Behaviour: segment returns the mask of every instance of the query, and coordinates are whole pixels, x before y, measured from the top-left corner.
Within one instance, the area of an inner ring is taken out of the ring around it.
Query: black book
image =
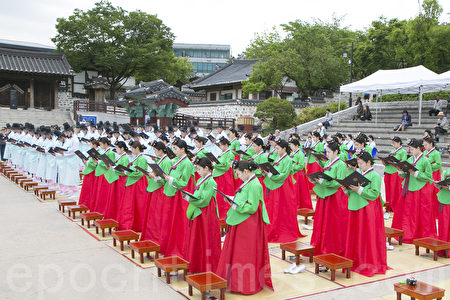
[[[194,200],[199,200],[199,198],[193,195],[193,194],[178,188],[176,188],[177,190],[186,195],[190,197],[191,198],[196,199]]]
[[[84,154],[80,151],[78,150],[74,152],[80,159],[84,160],[88,160],[88,157],[84,156]]]
[[[394,165],[400,162],[398,159],[393,156],[389,156],[385,157],[379,157],[385,164],[389,164]]]
[[[323,154],[311,152],[313,153],[311,153],[317,160],[328,161],[328,158]]]
[[[351,155],[349,156],[353,156],[356,152],[356,150],[351,150],[347,149],[344,151],[346,151]]]
[[[99,156],[99,159],[103,161],[107,167],[113,166],[116,164],[105,154],[103,154]]]
[[[218,159],[211,153],[207,152],[209,153],[205,153],[205,155],[211,162],[216,163],[220,163]]]
[[[64,152],[68,150],[60,147],[54,147],[54,151],[60,152]]]
[[[310,174],[305,175],[309,178],[314,181],[319,179],[322,178],[326,180],[331,181],[335,179],[331,177],[324,173],[325,172],[317,171],[319,172],[315,172]]]
[[[208,135],[207,137],[213,144],[215,141],[216,140],[214,136],[210,135]]]
[[[172,159],[176,157],[175,153],[168,147],[166,147],[167,157],[168,155],[169,159]]]
[[[230,202],[236,205],[239,205],[235,202],[234,202],[232,198],[230,198],[230,197],[219,190],[217,188],[213,187],[213,189],[225,198]]]
[[[148,163],[148,164],[152,170],[155,174],[155,175],[160,177],[163,178],[166,173],[162,170],[160,166],[156,164],[152,164]]]
[[[338,179],[333,179],[335,180],[341,184],[343,186],[347,188],[352,185],[357,186],[359,185],[364,187],[368,185],[371,182],[368,179],[358,172],[354,171],[356,172],[353,172],[348,176],[342,180]]]
[[[144,133],[140,133],[140,137],[145,138],[143,139],[147,139],[150,137],[148,135]]]
[[[143,169],[138,166],[135,166],[135,169],[141,171],[144,175],[148,177],[149,176],[149,172]]]
[[[237,151],[233,151],[240,155],[242,155],[251,156],[249,154],[241,150],[235,150]]]
[[[159,159],[159,157],[152,155],[148,154],[144,154],[144,155],[149,157],[155,160]]]
[[[447,178],[441,181],[435,182],[436,185],[445,186],[449,186],[450,184],[450,177],[447,177]]]
[[[347,165],[353,167],[355,167],[359,166],[357,164],[357,160],[356,158],[352,158],[352,159],[344,161]]]
[[[409,173],[410,170],[417,171],[417,169],[412,165],[406,161],[402,161],[398,163],[395,166],[403,171],[403,172],[408,173]]]
[[[51,154],[55,153],[54,152],[54,151],[53,147],[50,147],[47,152]]]
[[[89,149],[87,152],[89,155],[90,156],[94,159],[99,160],[100,154],[98,151],[93,148]]]
[[[278,175],[279,173],[269,162],[265,162],[267,163],[258,164],[259,168],[260,168],[265,171],[269,173],[272,173],[274,175]]]
[[[28,147],[29,147],[31,146],[32,145],[26,142],[23,142],[24,145]]]
[[[37,147],[36,150],[37,151],[43,153],[45,153],[45,149],[41,147]]]
[[[134,172],[133,170],[129,169],[129,168],[122,165],[117,165],[113,168],[116,170],[120,172]]]
[[[314,149],[312,148],[303,148],[304,152],[306,153],[310,153],[314,151]]]
[[[80,138],[80,141],[83,142],[89,142],[89,140],[85,138]]]

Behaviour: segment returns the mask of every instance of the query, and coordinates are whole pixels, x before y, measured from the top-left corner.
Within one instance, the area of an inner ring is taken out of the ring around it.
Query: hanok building
[[[58,92],[64,92],[70,89],[70,85],[74,75],[72,68],[63,53],[53,53],[54,48],[38,44],[4,40],[0,40],[0,106],[21,107],[41,108],[52,109],[57,107]]]
[[[114,102],[120,107],[124,107],[130,115],[130,124],[137,124],[141,125],[147,123],[156,124],[161,127],[171,124],[176,110],[180,107],[186,107],[189,103],[188,99],[185,94],[176,88],[161,80],[149,82],[143,82],[129,90],[124,95],[124,100]]]

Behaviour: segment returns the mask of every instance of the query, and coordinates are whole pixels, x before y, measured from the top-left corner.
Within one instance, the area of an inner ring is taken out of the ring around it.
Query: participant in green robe
[[[253,144],[253,149],[255,153],[252,158],[249,159],[249,161],[253,161],[258,164],[262,164],[268,162],[268,158],[267,155],[265,155],[263,147],[264,147],[264,143],[262,139],[258,138],[255,138]],[[255,175],[259,178],[263,176],[260,169],[259,168],[254,171]]]
[[[101,150],[100,153],[101,155],[105,154],[110,160],[114,162],[115,160],[115,155],[110,146],[107,138],[101,138],[100,141],[100,146]],[[96,168],[95,172],[95,176],[100,176],[105,174],[108,170],[108,166],[101,160],[100,160]]]
[[[240,145],[238,132],[234,129],[230,129],[229,132],[230,144],[230,148],[233,152],[235,156],[236,155],[238,154],[235,152],[240,150]]]
[[[98,163],[96,159],[95,161],[92,157],[89,157],[87,161],[82,161],[85,163],[85,167],[82,173],[84,174],[82,175],[87,175],[95,171],[96,168]],[[94,144],[92,140],[90,143],[90,148],[92,148],[96,150],[98,150],[97,142]]]
[[[127,155],[125,150],[126,144],[123,142],[119,142],[116,146],[116,152],[118,156],[115,160],[115,166],[120,165],[126,167],[127,167],[129,163],[129,159]],[[111,184],[112,183],[119,179],[120,177],[125,176],[125,174],[121,172],[117,171],[112,167],[104,174],[106,180]]]
[[[213,176],[215,178],[220,176],[227,172],[230,168],[231,167],[231,163],[234,159],[234,155],[232,150],[230,149],[229,145],[229,141],[226,139],[221,139],[219,142],[219,147],[222,151],[222,152],[217,158],[219,162],[214,165]],[[232,184],[231,182],[228,184]]]
[[[274,175],[263,171],[262,174],[265,176],[264,183],[267,189],[274,190],[282,186],[287,178],[292,172],[292,161],[288,154],[285,150],[284,152],[278,160],[274,162],[273,166],[280,174]]]
[[[246,142],[247,147],[245,151],[244,151],[245,153],[242,158],[243,159],[248,159],[252,157],[255,153],[254,154],[253,145],[252,136],[250,133],[246,133],[244,137]]]
[[[134,171],[130,172],[126,172],[127,178],[127,180],[125,186],[129,186],[135,183],[141,179],[143,175],[143,173],[135,168],[136,165],[146,171],[148,167],[147,160],[143,155],[141,149],[132,147],[131,148],[133,153],[135,157],[129,164],[129,168]]]
[[[450,186],[443,186],[437,185],[437,186],[440,190],[437,194],[438,201],[442,204],[445,205],[450,205]],[[448,178],[450,178],[450,168],[448,169],[447,169],[443,175],[442,180],[444,180]]]
[[[373,201],[377,199],[380,195],[381,191],[381,177],[378,173],[374,171],[373,166],[365,170],[361,170],[361,174],[367,178],[371,182],[364,187],[360,186],[352,186],[345,192],[349,195],[348,202],[348,209],[352,211],[360,210],[369,204],[368,200],[369,201]]]
[[[441,153],[435,148],[435,144],[432,138],[428,137],[427,137],[423,139],[423,143],[425,150],[424,154],[431,164],[432,176],[434,180],[440,180],[441,178],[441,168],[442,164]]]
[[[207,139],[203,137],[197,135],[194,139],[196,150],[193,154],[195,155],[195,157],[199,159],[205,157],[205,153],[209,152],[204,148],[204,146],[207,141]]]
[[[315,153],[323,154],[324,152],[324,145],[321,141],[320,134],[317,132],[313,132],[312,137],[312,144],[310,148],[311,149],[313,149]],[[308,164],[312,164],[315,162],[319,163],[316,159],[314,155],[308,155],[307,162]]]
[[[390,151],[389,156],[392,156],[401,161],[405,161],[407,158],[407,152],[403,147],[401,144],[401,141],[399,137],[394,137],[392,140],[392,144],[394,148],[394,149]],[[397,172],[398,171],[393,165],[389,164],[388,164],[384,166],[386,167],[385,168],[384,172],[388,174],[393,174]]]
[[[421,189],[431,180],[432,176],[431,165],[428,159],[423,154],[420,150],[420,148],[414,148],[419,150],[413,151],[413,155],[406,160],[418,170],[409,174],[409,179],[408,190],[412,192],[417,191]],[[399,177],[406,178],[407,174],[399,170]],[[404,179],[402,185],[404,187],[406,179]]]
[[[155,154],[158,158],[156,162],[159,167],[167,174],[169,174],[171,166],[172,166],[172,162],[168,157],[165,151],[165,147],[163,143],[161,142],[157,142],[157,143],[153,145]],[[165,181],[163,178],[157,177],[154,173],[150,173],[149,184],[148,182],[147,192],[153,192],[157,190],[165,185]]]

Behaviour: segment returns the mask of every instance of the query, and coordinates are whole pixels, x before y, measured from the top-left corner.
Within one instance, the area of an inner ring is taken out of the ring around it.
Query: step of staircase
[[[61,126],[65,122],[69,123],[70,125],[74,125],[70,112],[57,110],[53,110],[49,111],[31,108],[25,110],[19,109],[0,108],[0,127],[4,127],[8,123],[12,125],[12,123],[20,123],[24,124],[26,122],[33,124],[37,127],[43,125],[49,126],[50,125],[57,125]]]

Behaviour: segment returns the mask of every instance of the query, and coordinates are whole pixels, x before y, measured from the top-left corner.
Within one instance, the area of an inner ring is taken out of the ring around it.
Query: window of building
[[[218,93],[213,92],[215,93],[210,93],[210,100],[212,101],[216,100],[217,94]]]
[[[233,98],[233,94],[231,93],[226,93],[221,95],[221,100],[229,100]]]

